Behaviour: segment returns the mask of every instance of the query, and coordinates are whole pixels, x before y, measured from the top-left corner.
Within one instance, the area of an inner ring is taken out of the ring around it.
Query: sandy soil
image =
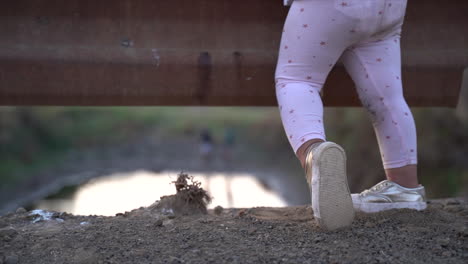
[[[113,217],[93,216],[77,216],[61,213],[49,214],[50,220],[41,220],[37,214],[21,209],[0,217],[0,263],[276,263],[468,263],[468,203],[462,199],[432,200],[427,211],[393,210],[376,214],[359,214],[351,227],[339,231],[327,232],[319,229],[312,217],[312,212],[309,206],[277,208],[226,209],[209,210],[207,214],[199,213],[188,215],[175,214],[172,210],[158,206],[142,208]]]

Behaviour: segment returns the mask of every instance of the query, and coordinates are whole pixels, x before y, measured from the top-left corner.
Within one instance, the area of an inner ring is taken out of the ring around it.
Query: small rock
[[[449,243],[450,242],[450,238],[442,238],[444,239],[439,239],[437,240],[438,244],[442,246],[442,247],[446,247]]]
[[[218,205],[218,207],[217,205],[214,209],[214,213],[217,215],[220,215],[223,211],[223,207],[222,207]]]
[[[452,255],[450,251],[444,251],[443,253],[442,251],[442,256],[446,257],[450,257]]]
[[[245,216],[247,212],[245,211],[247,210],[243,209],[238,212],[238,216],[241,217]]]
[[[8,256],[4,259],[4,263],[7,264],[14,264],[18,263],[19,259],[18,260],[18,256],[14,255],[10,255],[12,256]]]
[[[185,250],[190,248],[192,246],[188,244],[183,243],[185,244],[179,245],[179,249],[180,248]]]
[[[207,224],[212,223],[212,221],[208,219],[202,219],[198,221],[203,224]]]
[[[156,227],[162,227],[163,225],[163,220],[159,219],[154,223],[155,228]]]
[[[169,215],[167,216],[169,219],[173,219],[177,217],[174,215]]]
[[[124,216],[124,214],[122,213],[119,213],[115,214],[115,216]]]
[[[463,228],[462,229],[458,231],[458,235],[462,237],[468,237],[468,228],[465,227]]]
[[[25,208],[21,207],[19,207],[16,211],[16,213],[26,213],[27,212]]]
[[[375,223],[367,221],[364,225],[364,226],[368,228],[372,228],[375,227]]]
[[[318,243],[324,240],[324,238],[320,236],[318,236],[314,238],[314,242],[317,243]]]

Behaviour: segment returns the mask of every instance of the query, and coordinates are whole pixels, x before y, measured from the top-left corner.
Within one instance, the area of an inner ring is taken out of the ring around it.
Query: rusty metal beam
[[[179,0],[165,1],[143,0],[73,0],[63,1],[18,0],[5,2],[0,10],[0,105],[231,105],[276,106],[273,78],[283,23],[288,9],[282,6],[281,0],[253,0],[243,3],[227,0]],[[463,71],[468,65],[468,0],[426,1],[409,1],[402,42],[403,76],[405,96],[410,106],[442,106],[455,107],[458,100]],[[339,64],[332,72],[324,89],[324,105],[329,106],[360,106],[352,81]]]

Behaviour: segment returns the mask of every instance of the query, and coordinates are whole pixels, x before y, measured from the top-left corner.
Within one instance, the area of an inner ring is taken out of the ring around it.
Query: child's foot
[[[427,206],[425,195],[425,190],[423,186],[415,188],[406,188],[388,180],[384,180],[371,188],[358,194],[352,194],[354,208],[359,211],[370,213],[393,209],[399,209],[406,208],[420,210],[424,210]]]
[[[351,196],[347,182],[346,169],[346,155],[344,150],[338,145],[332,142],[319,142],[313,144],[308,148],[306,156],[305,165],[306,177],[310,186],[312,195],[312,206],[315,217],[320,227],[331,230],[351,225],[354,218],[354,211]]]

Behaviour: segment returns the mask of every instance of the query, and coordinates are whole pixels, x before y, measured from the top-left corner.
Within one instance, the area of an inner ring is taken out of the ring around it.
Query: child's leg
[[[295,153],[303,159],[303,151],[308,144],[315,141],[325,141],[325,136],[323,121],[323,105],[319,94],[331,69],[346,48],[353,40],[354,36],[349,32],[356,21],[344,16],[335,9],[332,1],[294,1],[284,25],[275,77],[276,83],[276,93],[281,117],[287,137]]]
[[[321,227],[331,230],[350,225],[354,217],[354,212],[352,200],[347,183],[346,172],[346,156],[344,150],[337,144],[330,142],[315,145],[304,154],[304,147],[315,141],[325,141],[323,122],[323,105],[319,94],[331,69],[354,37],[349,31],[357,20],[348,17],[337,11],[334,6],[334,1],[297,1],[293,2],[286,20],[282,37],[275,77],[276,81],[276,92],[281,118],[290,143],[304,168],[311,192],[311,199],[314,216]]]
[[[388,178],[395,181],[399,184],[408,187],[414,187],[418,185],[416,172],[417,156],[417,144],[415,123],[411,112],[403,96],[401,75],[400,40],[399,33],[394,36],[381,40],[355,45],[344,52],[342,60],[357,86],[357,91],[363,105],[370,115],[377,138],[383,163]]]

